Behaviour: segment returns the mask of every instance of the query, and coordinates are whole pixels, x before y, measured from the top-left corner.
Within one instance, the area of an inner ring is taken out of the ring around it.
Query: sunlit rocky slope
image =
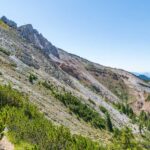
[[[48,119],[59,125],[63,125],[69,128],[73,134],[80,134],[91,138],[95,140],[99,139],[105,142],[109,141],[111,134],[106,130],[100,130],[92,126],[83,119],[81,119],[71,112],[65,105],[49,92],[49,89],[42,84],[45,82],[55,87],[60,93],[64,91],[66,92],[70,92],[76,97],[80,99],[81,103],[85,104],[90,108],[98,113],[102,118],[106,118],[103,109],[106,109],[110,115],[113,126],[120,129],[125,126],[129,126],[135,134],[139,134],[139,127],[138,123],[133,123],[132,117],[120,110],[120,106],[126,106],[133,111],[132,113],[138,116],[141,111],[150,112],[150,84],[145,82],[134,75],[126,71],[118,69],[103,66],[89,61],[85,59],[67,52],[55,46],[51,43],[41,34],[29,24],[18,27],[16,23],[3,16],[0,21],[0,84],[11,84],[12,87],[28,95],[30,100],[43,112]]]

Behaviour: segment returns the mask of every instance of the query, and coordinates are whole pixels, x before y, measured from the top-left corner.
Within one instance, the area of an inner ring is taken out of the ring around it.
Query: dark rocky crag
[[[31,24],[26,24],[28,25],[24,25],[18,28],[18,30],[21,36],[23,37],[29,42],[33,44],[35,45],[33,46],[35,46],[43,51],[46,55],[50,55],[51,54],[58,58],[59,58],[59,56],[57,48],[50,43],[47,39],[43,37],[43,35],[39,33],[36,29],[33,28]]]
[[[13,28],[17,29],[17,25],[14,21],[10,20],[4,16],[0,18],[2,19],[1,20],[9,26]]]
[[[56,57],[59,58],[59,56],[57,48],[53,45],[45,38],[44,38],[42,34],[40,34],[37,30],[33,28],[31,24],[24,25],[19,27],[17,27],[17,25],[14,21],[10,20],[4,16],[0,18],[2,19],[1,20],[5,23],[10,27],[18,30],[18,31],[21,36],[22,37],[27,40],[27,41],[31,43],[37,48],[41,49],[45,55],[46,54],[48,57],[51,54]]]

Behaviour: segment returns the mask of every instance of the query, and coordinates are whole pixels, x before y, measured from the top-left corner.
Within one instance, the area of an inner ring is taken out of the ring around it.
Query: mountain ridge
[[[150,81],[150,73],[147,72],[143,73],[145,72],[141,73],[132,73],[134,74],[139,78],[145,81]]]
[[[0,26],[0,65],[1,63],[0,72],[1,72],[0,79],[0,84],[12,84],[14,88],[29,95],[30,101],[37,105],[47,118],[57,124],[66,126],[70,129],[72,133],[81,134],[96,140],[100,139],[106,142],[109,138],[112,135],[106,131],[101,131],[88,123],[73,112],[74,110],[71,104],[64,105],[58,98],[58,97],[63,95],[57,95],[56,90],[60,93],[73,93],[71,94],[77,98],[70,97],[73,99],[79,99],[81,103],[81,106],[89,107],[91,109],[104,119],[106,116],[104,109],[109,113],[114,128],[120,129],[125,126],[127,126],[131,128],[134,134],[139,134],[139,124],[132,122],[134,117],[144,111],[149,114],[150,110],[150,102],[147,101],[150,91],[149,83],[146,83],[131,73],[123,70],[107,67],[92,62],[73,54],[71,54],[61,49],[54,46],[36,30],[30,24],[15,28],[7,21],[4,22],[11,28],[6,29]],[[106,139],[103,137],[101,132],[106,135]],[[129,115],[126,110],[130,112]],[[56,94],[54,98],[54,94]]]

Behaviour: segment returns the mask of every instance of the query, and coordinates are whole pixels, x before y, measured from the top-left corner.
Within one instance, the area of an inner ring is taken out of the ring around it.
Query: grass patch
[[[100,117],[99,113],[98,113],[94,110],[85,104],[80,101],[83,101],[79,99],[71,94],[72,93],[67,92],[63,92],[63,93],[58,91],[52,84],[48,83],[46,81],[41,84],[46,88],[51,91],[54,97],[59,100],[72,112],[78,117],[82,119],[86,122],[88,122],[93,126],[97,128],[104,129],[105,129],[105,126],[106,122],[104,118]],[[91,102],[93,102],[92,100]]]
[[[10,27],[6,24],[0,19],[0,27],[1,27],[6,30],[10,29],[8,28]]]

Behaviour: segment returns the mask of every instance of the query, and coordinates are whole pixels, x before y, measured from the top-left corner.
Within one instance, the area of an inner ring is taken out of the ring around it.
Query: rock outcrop
[[[10,27],[17,29],[17,25],[14,21],[10,20],[4,16],[0,18],[2,19],[1,20]]]
[[[59,56],[57,48],[50,43],[46,38],[44,38],[42,34],[40,34],[37,30],[33,28],[31,24],[26,24],[28,25],[24,25],[18,28],[18,30],[21,36],[27,40],[27,41],[31,43],[37,48],[41,49],[43,52],[45,54],[49,56],[51,54],[58,58],[59,58]]]

